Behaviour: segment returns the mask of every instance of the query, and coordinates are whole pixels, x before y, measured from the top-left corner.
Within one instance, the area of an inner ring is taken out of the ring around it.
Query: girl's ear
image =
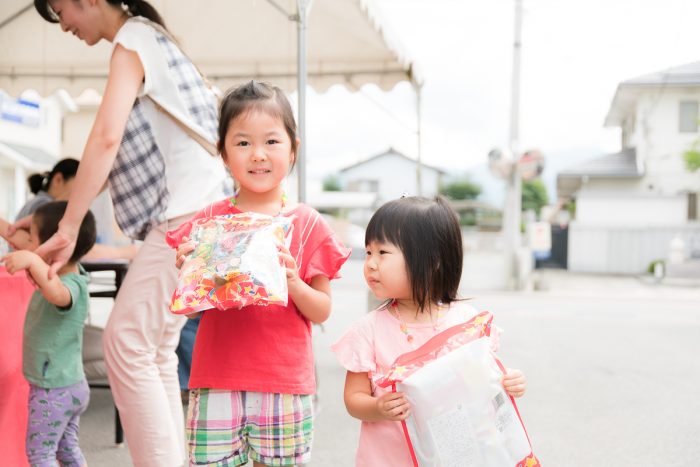
[[[222,159],[225,162],[227,158],[226,152],[224,147],[221,147],[220,152]]]
[[[60,172],[56,172],[53,177],[51,181],[52,186],[53,185],[58,186],[62,185],[65,181],[65,180],[62,173]],[[51,187],[47,187],[47,189],[49,188]]]
[[[295,146],[296,150],[292,152],[290,160],[290,164],[294,164],[296,161],[301,142],[299,138],[295,138]]]

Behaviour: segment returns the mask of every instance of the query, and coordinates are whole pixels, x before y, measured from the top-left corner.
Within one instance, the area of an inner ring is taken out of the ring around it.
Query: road
[[[497,325],[503,329],[499,354],[505,364],[522,370],[528,378],[528,392],[519,402],[519,408],[536,453],[545,467],[697,466],[700,453],[700,400],[696,395],[700,386],[700,289],[657,285],[632,277],[574,275],[566,272],[546,271],[544,278],[550,290],[537,292],[470,291],[468,284],[462,284],[462,293],[472,297],[476,307],[493,311]],[[360,424],[346,413],[342,401],[344,374],[328,348],[354,320],[359,319],[367,310],[367,291],[362,279],[361,261],[351,260],[343,269],[343,278],[333,283],[334,311],[329,321],[315,331],[314,341],[319,379],[319,402],[313,458],[310,467],[352,467]],[[81,444],[92,467],[129,466],[128,450],[112,446],[112,415],[108,391],[94,391],[92,404],[82,423]]]

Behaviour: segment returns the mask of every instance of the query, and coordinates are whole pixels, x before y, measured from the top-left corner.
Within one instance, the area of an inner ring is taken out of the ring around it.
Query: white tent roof
[[[214,84],[224,89],[252,78],[269,80],[289,91],[297,89],[297,23],[284,15],[276,6],[292,14],[297,11],[297,0],[209,0],[198,2],[187,0],[150,0],[161,13],[169,29],[178,39],[186,52]],[[413,63],[381,21],[380,13],[370,0],[314,0],[308,17],[307,42],[308,84],[320,92],[335,84],[344,84],[354,88],[370,82],[386,89],[403,80],[421,81]],[[69,34],[63,33],[58,25],[47,23],[31,8],[5,24],[6,20],[32,3],[28,0],[1,0],[0,5],[0,88],[15,95],[30,87],[45,95],[61,87],[74,96],[89,88],[102,91],[107,73],[111,44],[104,42],[90,48]]]

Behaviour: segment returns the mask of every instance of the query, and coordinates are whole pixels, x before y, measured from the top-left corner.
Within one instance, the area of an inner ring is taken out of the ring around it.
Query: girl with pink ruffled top
[[[396,358],[419,347],[441,331],[469,320],[477,314],[475,309],[458,296],[463,260],[462,236],[457,216],[444,198],[405,197],[385,204],[373,216],[368,225],[365,238],[366,252],[364,267],[365,280],[376,297],[385,301],[380,307],[369,313],[353,326],[332,348],[340,362],[347,370],[344,399],[349,414],[362,421],[359,445],[356,456],[356,465],[364,467],[393,467],[414,465],[400,423],[411,415],[410,404],[401,392],[391,392],[391,388],[380,388],[374,383],[388,372]],[[525,378],[521,371],[509,368],[503,378],[504,390],[513,397],[523,396],[525,389]],[[493,333],[492,350],[497,347],[497,333]]]

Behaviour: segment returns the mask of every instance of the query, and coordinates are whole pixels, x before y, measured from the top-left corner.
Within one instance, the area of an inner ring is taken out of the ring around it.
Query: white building
[[[700,224],[698,220],[698,193],[700,189],[700,171],[693,173],[686,170],[683,156],[699,139],[698,127],[700,95],[700,61],[628,80],[619,84],[605,121],[605,126],[621,128],[621,152],[605,155],[559,173],[556,181],[559,198],[576,200],[576,216],[569,229],[569,270],[585,272],[640,273],[646,270],[651,261],[668,258],[670,241],[678,236],[684,241],[686,257],[700,255]]]
[[[76,104],[65,91],[58,91],[50,96],[43,98],[31,91],[25,92],[17,100],[0,90],[0,217],[12,219],[21,206],[25,203],[27,194],[27,177],[33,173],[41,172],[51,169],[60,158],[61,152],[64,113],[77,111]]]
[[[418,162],[391,148],[385,152],[378,154],[358,163],[341,169],[338,175],[338,180],[343,190],[351,192],[365,192],[376,193],[380,204],[400,197],[404,194],[411,195],[434,196],[438,194],[441,178],[446,174],[443,170],[423,164],[420,165],[420,182],[421,190],[418,190],[418,183],[417,178]]]

